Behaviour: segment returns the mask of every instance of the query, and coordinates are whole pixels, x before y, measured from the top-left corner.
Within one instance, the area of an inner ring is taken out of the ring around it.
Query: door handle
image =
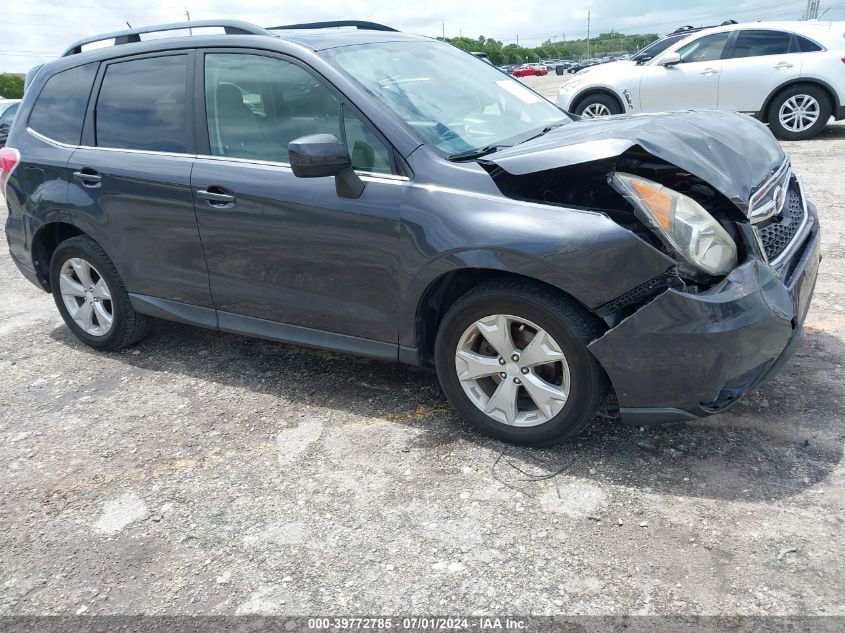
[[[700,74],[705,75],[710,75],[718,73],[718,69],[712,68],[704,68],[700,73]]]
[[[196,192],[198,198],[206,201],[210,206],[228,208],[234,206],[236,198],[233,194],[229,193],[225,188],[217,186],[211,186],[206,189],[201,189]]]
[[[82,168],[81,170],[73,172],[74,179],[80,182],[83,186],[92,187],[98,187],[102,180],[102,177],[94,170],[90,168]]]
[[[793,67],[794,66],[792,63],[786,62],[781,62],[773,66],[773,68],[778,69],[788,69]]]

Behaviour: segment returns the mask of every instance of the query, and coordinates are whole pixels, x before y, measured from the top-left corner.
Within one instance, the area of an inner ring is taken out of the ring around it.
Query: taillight
[[[9,147],[0,148],[0,192],[5,198],[6,190],[6,186],[13,171],[20,161],[20,154],[17,149]]]

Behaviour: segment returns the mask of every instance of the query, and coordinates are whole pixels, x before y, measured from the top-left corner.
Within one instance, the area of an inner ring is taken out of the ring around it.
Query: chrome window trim
[[[208,160],[215,161],[232,162],[282,168],[286,170],[292,170],[291,164],[280,161],[271,161],[255,159],[204,154],[196,155],[196,160]],[[355,170],[356,174],[366,181],[390,181],[398,183],[407,182],[411,181],[408,177],[396,174],[388,174],[359,170]]]
[[[787,188],[791,174],[789,157],[787,156],[778,168],[758,189],[750,198],[748,208],[748,215],[752,224],[756,224],[765,220],[780,212],[780,208],[775,208],[774,200],[764,205],[757,209],[757,205],[771,190],[775,186],[785,181]]]
[[[127,148],[118,148],[67,144],[48,137],[27,126],[26,130],[35,137],[42,141],[57,147],[74,150],[84,149],[114,152],[125,152],[138,154],[199,159],[253,164],[274,167],[279,167],[286,170],[292,169],[290,164],[283,162],[210,155],[167,152],[152,150],[143,150]],[[385,174],[360,170],[354,170],[366,182],[381,182],[386,181],[398,184],[410,181],[409,177],[395,174]]]

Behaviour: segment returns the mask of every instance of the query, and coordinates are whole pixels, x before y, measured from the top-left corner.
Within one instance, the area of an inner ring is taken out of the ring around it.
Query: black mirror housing
[[[289,161],[294,175],[302,178],[335,177],[337,196],[349,198],[359,198],[364,190],[364,184],[352,168],[350,155],[348,149],[336,136],[329,134],[315,134],[298,138],[290,142],[288,146]]]
[[[347,148],[336,136],[329,134],[316,134],[300,137],[290,142],[288,146],[289,160],[294,175],[303,178],[311,178],[335,176],[342,171],[351,167],[351,159]]]

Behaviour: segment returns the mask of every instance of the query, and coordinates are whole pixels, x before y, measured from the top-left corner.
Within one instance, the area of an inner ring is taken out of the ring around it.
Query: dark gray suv
[[[215,329],[412,364],[435,363],[443,389],[459,413],[485,431],[508,441],[539,445],[565,440],[584,428],[597,410],[637,424],[703,417],[723,410],[782,366],[799,343],[820,260],[817,216],[781,148],[763,125],[739,114],[704,111],[580,121],[488,64],[445,43],[362,22],[321,23],[264,29],[242,22],[197,22],[121,32],[79,42],[34,74],[0,159],[8,211],[6,231],[12,257],[24,276],[51,294],[73,334],[96,349],[113,350],[139,341],[153,316]],[[142,41],[141,35],[191,26],[194,33]],[[115,46],[84,49],[109,37]]]

